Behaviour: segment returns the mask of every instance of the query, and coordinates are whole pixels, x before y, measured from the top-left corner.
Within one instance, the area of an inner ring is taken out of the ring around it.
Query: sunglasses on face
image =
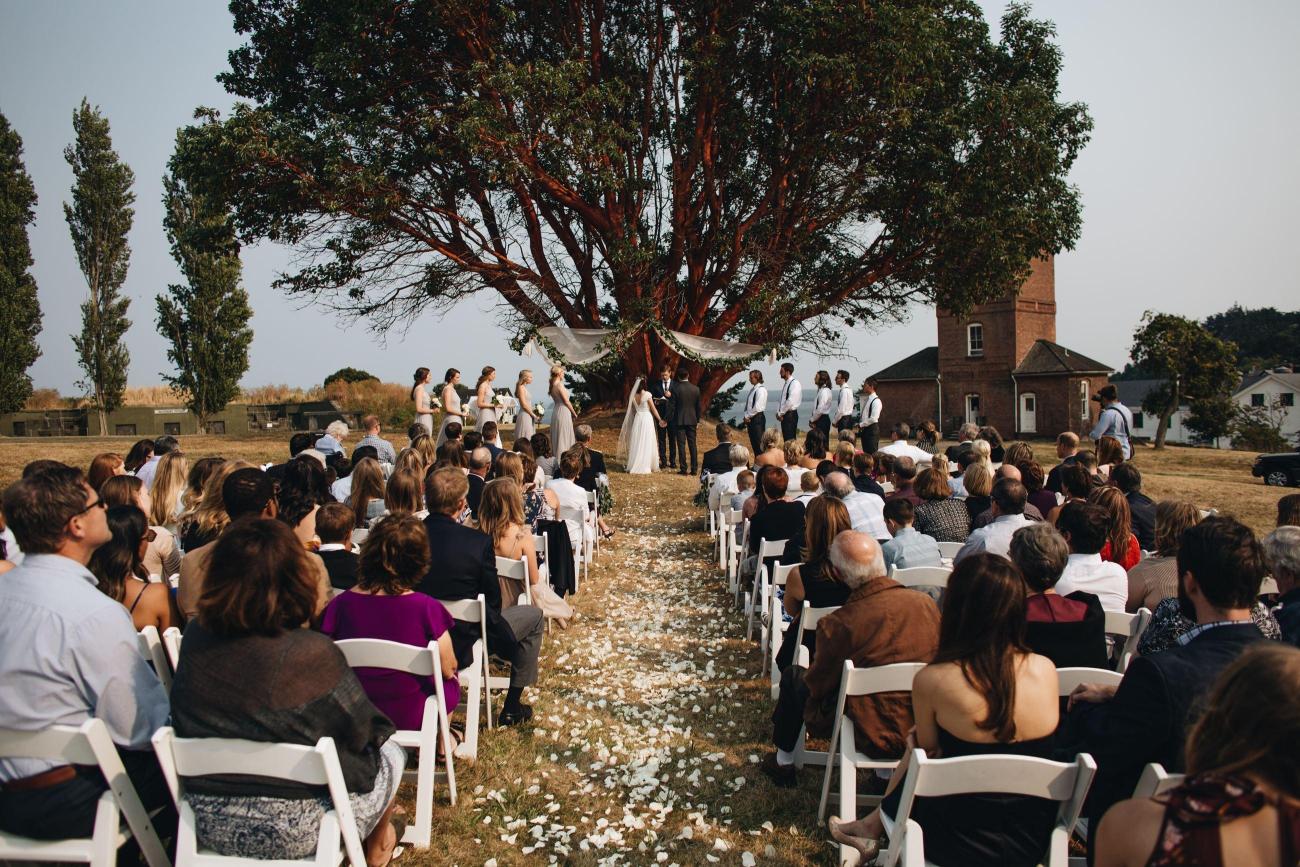
[[[75,513],[72,517],[76,517],[88,513],[94,508],[107,509],[108,505],[102,498],[98,498],[93,502],[88,504],[81,510]]]

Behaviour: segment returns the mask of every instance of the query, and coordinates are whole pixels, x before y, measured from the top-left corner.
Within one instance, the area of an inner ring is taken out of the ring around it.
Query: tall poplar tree
[[[72,204],[63,204],[78,261],[89,288],[89,298],[82,305],[82,332],[72,336],[85,377],[79,384],[88,393],[98,414],[101,435],[107,435],[107,414],[119,407],[126,384],[130,355],[122,339],[130,324],[126,314],[131,300],[120,294],[129,267],[130,249],[127,238],[134,216],[133,172],[113,150],[108,120],[84,99],[73,117],[75,140],[63,153],[73,170]]]
[[[239,393],[239,381],[248,368],[248,351],[254,334],[248,324],[252,314],[241,280],[240,246],[235,235],[230,209],[209,197],[196,193],[178,172],[174,159],[164,180],[165,227],[173,255],[187,282],[168,285],[168,293],[156,296],[158,327],[171,344],[167,357],[175,366],[176,374],[161,374],[174,390],[183,395],[190,410],[198,417],[200,429],[205,431],[209,417],[222,411]]]
[[[4,116],[0,114],[0,412],[11,412],[21,409],[32,390],[31,378],[27,371],[40,354],[36,338],[41,329],[42,318],[35,280],[28,270],[33,262],[26,228],[35,218],[34,210],[37,200],[34,187],[22,161],[22,140]]]

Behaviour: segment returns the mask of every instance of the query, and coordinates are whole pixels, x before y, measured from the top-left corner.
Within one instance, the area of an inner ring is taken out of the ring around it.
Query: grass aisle
[[[531,727],[482,733],[478,765],[457,767],[461,804],[449,809],[441,789],[435,814],[434,847],[426,853],[408,848],[398,864],[522,864],[831,864],[834,855],[813,823],[820,775],[807,769],[800,791],[777,790],[769,785],[756,764],[770,742],[770,700],[765,681],[760,681],[757,646],[743,641],[743,618],[733,612],[697,508],[689,506],[695,480],[674,475],[613,476],[617,507],[611,518],[619,533],[603,550],[575,605],[583,618],[568,631],[553,630],[544,643],[540,688],[531,692],[536,715]]]

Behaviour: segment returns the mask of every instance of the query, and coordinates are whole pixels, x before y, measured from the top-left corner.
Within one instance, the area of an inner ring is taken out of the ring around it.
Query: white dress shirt
[[[836,409],[832,419],[833,423],[838,423],[842,418],[850,417],[854,414],[855,402],[855,396],[851,388],[847,384],[841,386],[838,393]]]
[[[851,528],[856,531],[866,533],[881,542],[891,538],[885,523],[883,513],[884,499],[875,494],[854,491],[842,500],[850,515]]]
[[[864,409],[861,419],[861,425],[865,427],[879,422],[882,408],[882,402],[877,394],[872,394],[864,397]]]
[[[138,635],[126,607],[97,589],[97,580],[87,567],[58,554],[28,554],[23,565],[6,574],[0,588],[0,727],[40,732],[52,725],[77,726],[94,716],[103,720],[114,743],[123,748],[148,750],[153,732],[168,722],[169,700],[154,672],[139,653]],[[11,781],[44,772],[61,763],[37,759],[0,758],[0,781]]]
[[[878,451],[900,457],[904,456],[912,458],[916,464],[930,464],[933,458],[932,454],[912,445],[905,440],[893,440]]]
[[[726,472],[715,475],[712,480],[709,491],[708,500],[709,510],[715,512],[721,508],[724,498],[729,499],[734,494],[738,492],[737,476],[746,467],[738,467]]]
[[[832,404],[832,391],[828,386],[823,386],[817,390],[811,417],[813,421],[829,414]]]
[[[555,492],[558,502],[557,517],[565,521],[575,554],[581,552],[586,517],[589,512],[587,497],[587,491],[571,480],[560,478],[555,478],[547,483],[546,488]]]
[[[136,477],[139,478],[143,485],[147,489],[151,489],[153,482],[161,456],[155,455],[149,458],[136,472]]]
[[[747,421],[752,417],[765,411],[768,400],[768,395],[766,387],[759,383],[758,385],[752,386],[746,402],[746,408],[744,419]]]
[[[783,383],[782,398],[777,411],[781,415],[790,412],[797,412],[802,400],[802,386],[797,379],[792,376]]]
[[[1016,531],[1032,522],[1022,514],[1000,515],[989,524],[971,532],[966,542],[953,559],[954,565],[966,557],[978,553],[990,553],[1009,558],[1009,547],[1011,538]]]
[[[1092,593],[1098,597],[1104,610],[1124,612],[1128,594],[1128,580],[1126,571],[1119,564],[1102,560],[1100,554],[1084,554],[1070,553],[1064,570],[1054,589],[1061,596],[1077,591]]]

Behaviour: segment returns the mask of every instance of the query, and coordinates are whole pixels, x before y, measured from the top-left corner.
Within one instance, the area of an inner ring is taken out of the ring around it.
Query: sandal
[[[454,727],[449,726],[449,732],[452,745],[452,751],[454,757],[456,749],[460,747],[464,741],[463,732]],[[441,737],[438,737],[439,747],[436,760],[439,763],[445,763],[446,759]]]
[[[837,816],[830,816],[828,823],[828,829],[832,838],[837,842],[855,849],[858,853],[860,858],[860,864],[867,865],[874,861],[880,851],[880,841],[872,838],[860,837],[850,835],[841,830],[841,826],[850,823],[842,820]]]

